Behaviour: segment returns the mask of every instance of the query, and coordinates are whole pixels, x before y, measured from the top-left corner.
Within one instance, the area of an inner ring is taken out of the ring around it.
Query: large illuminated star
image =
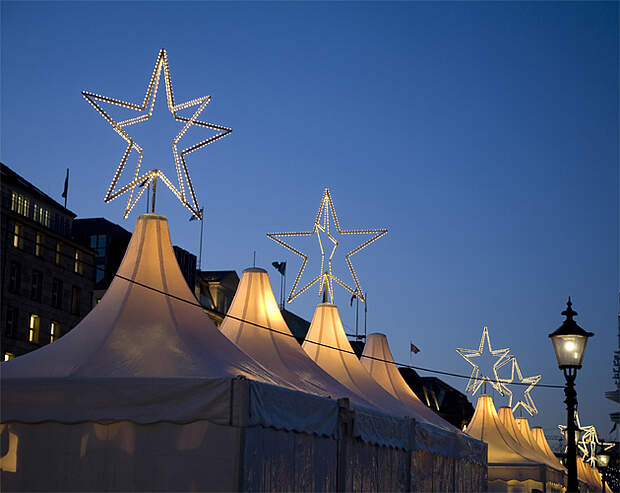
[[[124,215],[125,219],[149,184],[159,178],[163,181],[185,207],[189,209],[196,218],[201,219],[201,214],[185,160],[186,155],[197,150],[230,133],[232,129],[196,119],[210,101],[210,96],[204,96],[179,104],[175,104],[166,51],[162,49],[159,54],[142,104],[132,103],[82,90],[84,97],[108,122],[121,137],[127,142],[127,146],[104,199],[106,203],[128,191],[129,195]],[[178,187],[173,185],[161,170],[155,169],[139,174],[144,150],[123,128],[146,121],[151,117],[163,69],[168,108],[175,120],[186,123],[172,141],[172,148],[178,181]],[[179,153],[177,145],[188,129],[192,125],[218,131],[216,135],[189,146]],[[110,103],[124,108],[142,112],[139,116],[118,122],[113,119],[97,102]],[[139,153],[132,181],[119,188],[115,187],[132,150]],[[178,111],[193,107],[197,107],[191,117],[179,116]],[[138,194],[133,198],[134,188],[140,186]],[[186,181],[191,201],[187,197],[185,189]]]
[[[387,233],[387,229],[349,230],[341,230],[329,191],[326,187],[311,231],[304,232],[268,233],[267,236],[302,258],[302,264],[288,296],[288,303],[292,302],[296,297],[318,282],[319,286],[319,296],[326,290],[332,304],[334,299],[333,286],[334,281],[352,294],[356,295],[360,301],[365,302],[365,298],[351,261],[352,256]],[[349,285],[332,273],[332,261],[338,242],[330,232],[330,224],[332,220],[339,234],[360,235],[372,234],[373,236],[346,254],[345,259],[354,281],[355,287]],[[297,289],[298,284],[307,263],[308,256],[284,241],[279,239],[296,236],[311,236],[316,234],[321,252],[321,271],[317,276],[302,287]],[[323,245],[327,241],[332,243],[331,251],[326,260],[326,249],[328,245]]]
[[[504,395],[506,387],[501,385],[497,370],[504,360],[508,358],[509,348],[492,350],[487,327],[484,326],[478,350],[458,348],[455,350],[474,367],[466,387],[466,392],[471,391],[474,396],[482,384],[488,381],[494,389],[500,393],[500,395]],[[493,365],[492,369],[493,375],[493,379],[486,375],[481,375],[479,367],[472,359],[482,356],[485,351],[485,339],[487,344],[489,354],[498,358]]]
[[[498,370],[506,364],[512,363],[510,378],[502,378],[498,379],[498,383],[509,397],[509,405],[512,409],[513,413],[521,406],[531,415],[537,414],[538,411],[530,394],[530,392],[534,386],[539,382],[543,375],[539,375],[528,377],[523,377],[515,356],[511,356],[509,360],[505,360],[501,364],[497,365],[496,370]],[[515,373],[520,384],[529,384],[522,393],[522,398],[513,406],[513,393],[507,386],[515,381]]]

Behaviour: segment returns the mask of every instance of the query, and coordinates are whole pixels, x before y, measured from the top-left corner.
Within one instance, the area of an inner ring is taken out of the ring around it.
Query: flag
[[[61,196],[63,198],[67,198],[68,190],[69,171],[69,168],[67,168],[65,181],[64,182],[64,190]]]
[[[410,352],[416,354],[420,352],[419,348],[412,343],[410,343]]]
[[[198,220],[197,215],[196,217],[193,213],[189,219],[190,222],[196,220]],[[201,216],[203,215],[204,207],[199,210]]]
[[[350,305],[351,307],[354,300],[357,296],[356,293],[353,293],[351,298],[350,301]]]
[[[283,262],[272,262],[272,266],[282,275],[284,276],[286,272],[286,263],[285,261]]]

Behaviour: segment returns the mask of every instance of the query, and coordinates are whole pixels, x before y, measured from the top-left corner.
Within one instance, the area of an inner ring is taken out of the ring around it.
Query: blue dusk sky
[[[311,230],[324,188],[329,186],[342,229],[387,228],[389,233],[352,258],[356,272],[368,298],[367,329],[386,333],[397,361],[408,363],[410,340],[422,350],[414,358],[415,365],[469,375],[471,367],[454,349],[478,347],[483,326],[488,326],[493,348],[511,347],[524,376],[543,374],[541,383],[564,384],[547,335],[561,324],[566,298],[572,296],[580,325],[593,332],[577,382],[581,424],[595,424],[601,437],[610,438],[612,404],[602,393],[612,389],[612,357],[617,345],[618,283],[618,161],[619,155],[618,2],[572,2],[225,3],[3,2],[1,8],[1,62],[2,162],[60,201],[66,167],[71,168],[68,207],[80,217],[105,217],[132,231],[137,215],[147,209],[144,197],[127,221],[122,219],[124,197],[105,205],[103,198],[124,150],[124,142],[79,94],[83,89],[128,101],[141,102],[159,50],[167,50],[177,103],[210,94],[212,98],[201,119],[233,128],[232,134],[188,156],[187,161],[199,201],[206,209],[203,269],[241,271],[255,262],[268,270],[277,298],[280,281],[271,261],[288,261],[287,289],[301,266],[300,259],[265,236],[269,232]],[[175,178],[170,141],[180,128],[166,108],[162,84],[152,120],[129,128],[145,151],[143,169],[158,168]],[[157,211],[169,217],[173,243],[198,254],[200,226],[163,186],[158,192]],[[553,435],[566,419],[562,390],[537,388],[531,392],[540,413],[529,420]],[[341,239],[334,258],[334,272],[351,284],[343,256],[364,238],[347,236]],[[288,305],[292,311],[309,320],[320,297],[313,288]],[[347,331],[355,331],[355,312],[344,289],[336,288],[336,300]],[[318,242],[299,239],[297,245],[311,256],[304,279],[318,275]],[[181,141],[188,145],[210,134],[194,128]],[[447,382],[464,392],[467,379],[444,377]],[[136,113],[116,107],[114,115],[125,119]],[[131,161],[120,182],[127,182],[136,161]],[[365,323],[360,305],[360,329]],[[507,404],[498,395],[496,406]]]

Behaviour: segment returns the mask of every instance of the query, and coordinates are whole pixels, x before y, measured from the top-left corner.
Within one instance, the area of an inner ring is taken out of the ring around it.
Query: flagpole
[[[199,271],[201,271],[202,249],[203,251],[203,236],[204,216],[204,205],[201,212],[201,227],[200,238],[199,259]]]
[[[365,293],[364,313],[364,338],[366,341],[367,335],[367,293]]]
[[[410,367],[413,366],[412,363],[412,355],[413,353],[411,349],[412,342],[410,340],[410,352],[409,350]]]

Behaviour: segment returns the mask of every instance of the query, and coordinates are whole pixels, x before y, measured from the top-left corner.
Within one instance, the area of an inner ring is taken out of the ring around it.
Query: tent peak
[[[250,267],[243,270],[243,273],[267,273],[267,271],[265,269],[257,267]]]
[[[145,219],[143,220],[150,219],[156,219],[160,220],[167,221],[167,217],[163,215],[155,213],[144,213],[139,216],[138,219]]]

